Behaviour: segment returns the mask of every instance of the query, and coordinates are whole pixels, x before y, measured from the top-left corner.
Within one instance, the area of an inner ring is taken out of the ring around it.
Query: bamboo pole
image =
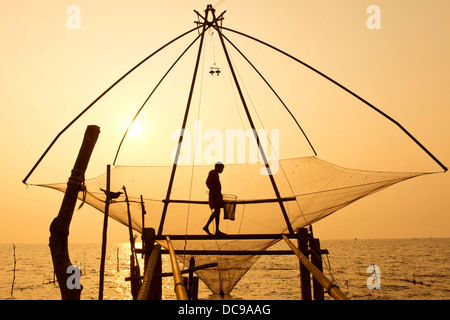
[[[330,296],[337,300],[348,300],[348,297],[335,285],[315,266],[311,263],[291,241],[283,234],[283,238],[285,241],[297,256],[302,264],[307,268],[323,287],[327,292]]]
[[[135,239],[133,235],[132,222],[130,207],[130,204],[125,185],[122,188],[124,192],[125,197],[127,206],[128,226],[130,245],[131,249],[130,262],[130,269],[131,277],[135,278],[140,276],[140,271],[139,264],[135,250]],[[137,299],[137,298],[141,284],[140,280],[133,280],[131,284],[133,299]]]
[[[208,27],[207,27],[206,22],[203,26],[195,65],[189,94],[182,125],[176,152],[174,161],[173,162],[172,170],[167,191],[161,218],[160,223],[158,230],[158,235],[162,235],[165,219],[167,212],[170,197],[172,190],[174,180],[181,149],[183,138],[183,133],[186,127],[187,122],[192,100],[196,80],[201,56],[205,33]],[[206,17],[207,19],[209,10],[206,10]]]
[[[152,252],[147,263],[143,279],[137,298],[137,300],[147,300],[152,281],[152,280],[157,262],[160,254],[161,246],[156,244],[153,248]]]
[[[174,288],[177,298],[177,300],[189,300],[182,276],[179,267],[174,249],[171,241],[169,236],[166,237],[168,247],[169,249],[171,262],[173,271],[174,283]]]
[[[16,259],[15,248],[15,244],[13,244],[13,252],[14,262],[13,277],[11,291],[11,296],[13,296],[14,287],[15,283],[16,266]]]
[[[100,266],[99,289],[99,295],[98,299],[103,300],[104,279],[105,261],[106,251],[107,239],[108,219],[109,215],[110,197],[110,183],[111,177],[110,173],[111,167],[108,163],[107,168],[106,193],[105,208],[103,226],[102,242],[101,257]]]

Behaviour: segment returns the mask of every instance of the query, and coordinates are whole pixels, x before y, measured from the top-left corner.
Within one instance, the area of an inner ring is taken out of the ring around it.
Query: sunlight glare
[[[142,125],[139,120],[136,119],[131,125],[128,132],[129,135],[136,137],[140,135],[142,131]]]

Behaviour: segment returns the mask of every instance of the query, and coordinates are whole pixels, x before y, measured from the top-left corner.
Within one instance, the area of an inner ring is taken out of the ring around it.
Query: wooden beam
[[[50,232],[49,245],[51,252],[54,269],[61,293],[62,300],[80,300],[82,286],[72,288],[68,288],[67,281],[70,275],[67,270],[72,264],[69,257],[68,246],[68,238],[70,225],[79,192],[83,191],[84,179],[84,175],[94,147],[98,138],[100,131],[100,127],[91,125],[87,127],[81,147],[67,184],[67,186],[61,206],[60,210],[56,218],[52,222],[50,226]]]
[[[146,267],[142,283],[139,292],[137,299],[138,300],[147,300],[151,286],[154,275],[155,270],[159,256],[161,248],[161,246],[159,245],[155,245],[153,249],[147,264],[146,263]]]
[[[289,238],[296,238],[297,236],[296,234],[230,234],[218,236],[219,235],[208,235],[204,234],[194,235],[177,235],[168,235],[171,240],[214,240],[267,240],[274,239],[272,240],[281,239],[283,235],[287,236]],[[166,235],[155,235],[155,240],[165,240]]]
[[[176,294],[177,298],[177,300],[189,300],[188,297],[184,283],[183,278],[181,274],[176,256],[172,245],[171,240],[167,235],[166,237],[167,245],[169,249],[170,253],[170,258],[173,272],[174,282],[174,290]]]
[[[103,226],[102,241],[101,258],[100,265],[99,288],[99,294],[98,299],[103,301],[104,278],[105,265],[105,261],[107,241],[107,232],[108,226],[109,208],[111,199],[110,198],[110,187],[111,171],[111,167],[108,163],[106,172],[107,174],[106,189],[106,193],[105,208]]]
[[[317,279],[327,292],[330,296],[337,300],[348,300],[348,297],[330,280],[315,266],[311,263],[299,249],[284,235],[283,238],[291,249],[293,250],[298,257],[300,261],[313,275]]]

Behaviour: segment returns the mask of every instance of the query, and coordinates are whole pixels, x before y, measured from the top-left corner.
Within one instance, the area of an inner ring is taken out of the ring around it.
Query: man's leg
[[[209,234],[211,234],[209,231],[209,226],[211,222],[215,219],[216,221],[216,235],[221,235],[225,234],[219,231],[220,217],[220,208],[215,208],[210,217],[207,223],[203,229],[203,230]]]
[[[211,233],[209,231],[209,226],[212,221],[216,218],[216,213],[217,209],[214,209],[214,210],[208,220],[206,224],[203,229],[206,232],[211,235]],[[217,227],[217,223],[218,223],[216,219],[216,225]],[[219,212],[220,214],[220,211]]]
[[[220,208],[216,208],[214,212],[216,221],[216,233],[214,234],[219,235],[225,235],[225,233],[224,233],[219,230],[220,216]]]

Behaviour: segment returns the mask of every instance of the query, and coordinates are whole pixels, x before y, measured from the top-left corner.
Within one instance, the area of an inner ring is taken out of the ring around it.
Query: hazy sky
[[[103,91],[139,61],[170,40],[195,26],[196,15],[192,10],[204,11],[209,1],[96,0],[50,1],[0,0],[0,49],[1,165],[0,243],[48,243],[50,223],[58,212],[64,194],[48,189],[23,185],[21,181],[60,130]],[[354,91],[400,122],[444,164],[450,166],[449,138],[450,98],[450,28],[448,20],[450,2],[446,0],[377,0],[259,1],[216,0],[218,13],[226,10],[224,26],[244,32],[272,44],[315,67]],[[311,139],[320,158],[351,169],[440,172],[441,168],[407,137],[385,119],[301,66],[262,49],[260,45],[227,33],[264,69],[285,99],[293,104],[293,110]],[[316,236],[323,239],[352,238],[450,237],[450,175],[440,173],[406,181],[355,203],[314,225]],[[113,161],[118,142],[126,127],[149,91],[149,83],[160,76],[181,51],[194,37],[190,37],[160,56],[131,82],[89,112],[60,139],[30,179],[30,183],[65,182],[70,173],[87,124],[98,124],[102,129],[86,175],[87,179],[104,173],[107,164]],[[71,225],[69,242],[101,242],[103,215],[86,205],[82,210],[76,211]],[[185,76],[180,78],[171,89],[180,88],[184,109],[187,89],[192,77],[192,64],[187,64]],[[128,230],[112,220],[110,224],[109,241],[128,241]],[[205,59],[206,73],[214,61],[223,63],[223,57],[210,54]],[[379,16],[372,16],[377,12],[366,10],[372,5],[379,7]],[[218,50],[218,44],[207,38],[209,47]],[[80,10],[79,21],[71,9],[71,5]],[[369,28],[368,20],[381,28]],[[296,106],[295,101],[302,101],[304,109]],[[113,112],[105,106],[117,107]],[[132,152],[130,145],[124,151]]]

